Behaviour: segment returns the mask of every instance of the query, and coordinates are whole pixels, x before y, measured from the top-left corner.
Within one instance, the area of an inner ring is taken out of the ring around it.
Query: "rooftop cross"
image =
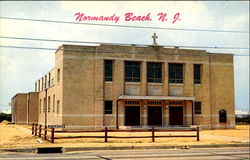
[[[155,32],[153,36],[152,35],[153,41],[153,45],[157,45],[156,40],[158,37]]]

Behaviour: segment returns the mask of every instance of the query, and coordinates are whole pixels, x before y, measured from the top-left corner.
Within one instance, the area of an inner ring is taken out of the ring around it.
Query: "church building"
[[[148,46],[138,45],[133,45],[101,44],[97,46],[73,45],[61,45],[55,53],[55,67],[42,77],[35,82],[35,91],[38,97],[33,109],[37,111],[37,123],[44,125],[65,125],[65,129],[74,129],[97,130],[106,127],[115,129],[146,128],[154,126],[158,127],[195,126],[199,126],[205,129],[222,129],[235,128],[234,76],[233,54],[227,54],[211,53],[204,50],[184,49],[177,47],[166,47],[157,45],[156,40],[156,35],[153,35],[153,44]]]

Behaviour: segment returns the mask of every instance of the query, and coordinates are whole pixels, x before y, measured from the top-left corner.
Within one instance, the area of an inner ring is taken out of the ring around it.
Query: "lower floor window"
[[[105,104],[104,109],[104,114],[112,114],[112,101],[105,101],[105,102],[104,106]]]
[[[227,122],[227,111],[223,109],[219,111],[219,122]]]
[[[58,99],[57,104],[57,114],[59,114],[60,105],[60,101]]]
[[[201,114],[201,102],[195,102],[195,114]]]

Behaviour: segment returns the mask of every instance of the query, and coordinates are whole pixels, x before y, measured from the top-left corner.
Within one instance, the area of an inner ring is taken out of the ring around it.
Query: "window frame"
[[[141,62],[139,61],[125,61],[124,64],[124,81],[127,82],[141,82]],[[132,69],[129,71],[127,70]],[[139,71],[138,73],[136,72]],[[129,75],[130,74],[132,75]]]
[[[104,103],[104,112],[105,116],[107,114],[113,114],[113,101],[109,100],[105,100]],[[109,104],[108,105],[108,103],[109,103]],[[111,108],[110,109],[110,107],[111,107]]]
[[[56,113],[57,114],[61,113],[59,112],[60,110],[60,100],[57,100]]]
[[[202,74],[202,65],[200,64],[194,64],[193,67],[193,73],[194,77],[193,75],[194,80],[194,84],[201,84]],[[199,69],[199,71],[196,70]]]
[[[184,64],[182,63],[169,63],[168,65],[168,69],[169,83],[179,84],[183,84],[184,82]],[[172,74],[173,72],[173,76]],[[181,77],[178,77],[179,76]]]
[[[162,69],[162,65],[164,65],[160,62],[147,62],[147,83],[162,83],[162,74],[163,76]],[[157,73],[160,73],[160,76],[158,77]],[[160,71],[157,71],[157,69],[160,69]],[[149,75],[152,73],[154,75]],[[158,65],[160,66],[157,66]]]
[[[55,111],[55,94],[53,94],[53,114]]]
[[[57,70],[57,83],[60,83],[60,78],[61,72],[59,67]]]
[[[222,123],[227,123],[227,111],[225,109],[221,109],[220,111],[219,109],[219,122]]]
[[[201,102],[195,102],[195,104],[194,104],[194,111],[196,115],[201,115],[202,114],[202,103]],[[196,108],[199,107],[199,109]],[[199,105],[198,104],[199,104]],[[198,105],[198,106],[197,106]]]
[[[113,80],[113,60],[104,60],[104,81],[107,82],[112,82]],[[110,67],[111,64],[111,72],[111,75],[106,75],[108,74],[107,71],[107,67]],[[106,64],[109,62],[110,62],[112,63],[110,64]]]
[[[50,95],[49,97],[48,95],[48,112],[50,112],[51,99]]]

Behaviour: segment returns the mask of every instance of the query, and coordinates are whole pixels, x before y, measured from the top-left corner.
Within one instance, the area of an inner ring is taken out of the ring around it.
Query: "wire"
[[[71,22],[67,21],[52,20],[32,19],[23,18],[9,17],[0,16],[0,19],[16,20],[29,21],[41,22],[56,23],[72,24],[89,25],[100,26],[117,27],[135,28],[144,29],[154,29],[169,30],[186,31],[210,32],[222,32],[227,33],[225,32],[234,33],[250,33],[247,31],[239,31],[221,30],[215,30],[203,29],[199,29],[181,28],[172,28],[158,27],[154,27],[138,26],[130,25],[132,26],[124,25],[118,25],[104,24],[86,23]]]
[[[116,43],[112,43],[96,42],[79,41],[64,40],[48,39],[29,38],[25,37],[14,37],[4,36],[0,36],[0,38],[10,39],[25,40],[42,41],[59,42],[76,43],[83,43],[94,44],[98,44],[115,45],[122,45],[129,46],[133,45],[142,46],[150,46],[147,44],[132,44]],[[197,46],[179,46],[177,47],[187,48],[198,48],[215,49],[248,49],[250,48],[234,47],[213,47]],[[171,45],[165,45],[163,46],[161,47],[175,47],[177,46]]]
[[[58,48],[60,49],[51,48],[47,48],[31,47],[15,46],[6,46],[0,45],[0,47],[5,48],[9,48],[26,49],[43,50],[62,50],[66,51],[83,52],[90,52],[107,53],[125,53],[123,52],[134,54],[143,54],[147,52],[136,52],[126,51],[122,51],[106,50],[98,50],[92,49],[94,50],[89,50],[73,49],[64,49]],[[166,55],[186,55],[191,56],[193,55],[191,54],[187,54],[183,53],[179,54],[175,53],[166,53]],[[199,55],[195,54],[193,56],[209,56],[207,55]],[[248,55],[233,55],[236,56],[250,56]],[[217,54],[220,55],[224,55],[222,52],[221,54]]]

